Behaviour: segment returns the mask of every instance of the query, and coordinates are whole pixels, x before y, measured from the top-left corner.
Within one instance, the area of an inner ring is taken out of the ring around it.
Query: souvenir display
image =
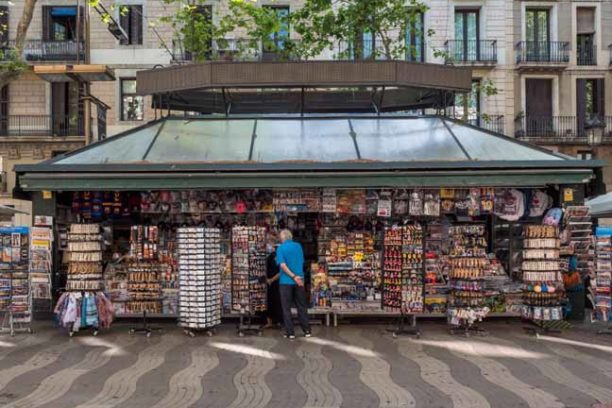
[[[525,210],[525,197],[523,193],[516,189],[502,189],[497,191],[495,199],[494,209],[495,215],[504,220],[509,221],[516,221],[523,217]]]
[[[397,226],[386,228],[384,236],[383,271],[383,307],[385,311],[398,312],[403,314],[422,313],[424,303],[424,279],[423,230],[420,224]]]
[[[446,315],[452,325],[465,329],[492,312],[519,312],[518,303],[525,301],[524,313],[549,318],[556,313],[543,307],[560,307],[549,295],[561,296],[563,291],[547,282],[561,282],[559,273],[570,261],[562,257],[566,249],[576,255],[578,271],[591,275],[597,265],[587,257],[594,249],[588,246],[590,222],[582,207],[567,207],[565,222],[558,227],[567,230],[566,239],[558,234],[554,236],[529,227],[544,219],[542,227],[560,224],[562,209],[552,208],[557,200],[542,189],[477,187],[423,188],[295,188],[271,189],[99,192],[60,193],[57,198],[64,208],[57,219],[58,247],[64,250],[59,270],[67,269],[67,289],[99,291],[104,285],[118,315],[131,316],[145,312],[154,313],[155,317],[180,316],[181,325],[192,329],[213,327],[219,313],[240,314],[241,321],[266,310],[266,279],[268,232],[290,229],[304,250],[306,287],[311,307],[347,315],[388,312],[406,317],[424,313]],[[218,314],[207,299],[209,280],[199,281],[212,275],[210,262],[201,262],[197,252],[185,253],[179,249],[178,231],[191,231],[199,237],[206,258],[207,231],[218,231]],[[74,220],[106,220],[104,225],[111,232],[98,235],[96,241],[64,227]],[[33,247],[32,271],[47,262]],[[181,290],[180,280],[196,288],[200,296]],[[104,275],[101,270],[102,260],[107,261]]]
[[[330,301],[334,310],[348,310],[371,311],[380,310],[381,305],[380,284],[380,259],[379,254],[374,248],[374,238],[369,232],[354,232],[339,234],[332,233],[328,228],[324,228],[319,238],[319,259],[323,261],[319,266],[326,271],[330,292]]]
[[[592,221],[589,212],[589,207],[585,206],[570,206],[565,208],[563,222],[564,226],[569,232],[569,240],[567,243],[570,248],[565,250],[565,254],[571,254],[575,256],[577,261],[576,269],[580,274],[583,279],[588,275],[593,279],[595,278],[594,267],[594,252],[592,246],[593,239],[592,232]]]
[[[126,314],[139,314],[144,313],[161,314],[163,310],[162,282],[164,276],[172,266],[168,264],[167,255],[160,249],[160,228],[156,226],[136,225],[131,227],[130,234],[130,259],[127,266],[127,280],[128,300],[126,304]]]
[[[179,313],[179,324],[188,330],[189,335],[194,333],[190,330],[209,329],[221,324],[221,265],[220,230],[215,228],[186,227],[177,229],[178,257],[180,290]]]
[[[275,212],[321,212],[321,196],[318,190],[275,190],[273,194],[273,206]]]
[[[449,227],[450,272],[449,279],[450,292],[447,313],[449,323],[455,328],[469,330],[475,322],[480,321],[488,314],[489,308],[485,306],[485,297],[482,284],[485,277],[491,273],[491,265],[486,251],[487,243],[485,236],[486,228],[481,224],[462,224]]]
[[[524,245],[522,266],[524,290],[523,299],[522,316],[527,319],[537,321],[563,320],[563,316],[560,304],[563,296],[563,280],[561,275],[559,230],[557,226],[547,225],[529,225],[524,228]]]
[[[312,285],[311,290],[311,306],[318,308],[328,308],[332,306],[331,301],[332,298],[327,274],[324,268],[318,263],[313,263],[311,266]]]
[[[262,227],[249,227],[237,226],[232,229],[232,310],[243,313],[252,314],[265,311],[267,307],[266,268],[266,254],[265,250],[266,240],[266,230]]]
[[[46,226],[42,227],[36,226],[31,228],[30,251],[30,283],[32,294],[33,303],[39,306],[40,309],[49,311],[52,307],[51,300],[51,286],[52,256],[53,233],[51,228]]]
[[[9,332],[12,336],[15,332],[30,331],[32,307],[32,301],[30,289],[29,258],[29,229],[25,227],[2,227],[0,231],[0,242],[2,253],[2,262],[0,262],[0,312],[4,312],[4,319],[1,332]]]
[[[88,327],[94,329],[94,336],[99,328],[108,328],[112,322],[114,309],[111,302],[102,291],[104,287],[102,264],[102,237],[100,224],[71,224],[69,229],[68,242],[68,273],[65,293],[61,296],[57,303],[54,311],[61,326],[69,329],[71,336],[80,329]]]
[[[609,232],[603,231],[597,231],[597,235],[595,239],[595,250],[596,258],[595,262],[596,268],[596,279],[591,281],[594,294],[594,316],[597,320],[605,322],[612,322],[612,316],[611,312],[612,304],[611,296],[612,274],[612,237]]]
[[[66,291],[90,291],[94,292],[103,290],[102,249],[102,238],[99,224],[72,224],[69,231],[68,248],[68,273],[66,285]]]
[[[427,226],[427,232],[425,240],[425,281],[424,310],[429,313],[445,313],[448,300],[448,261],[446,239],[448,232],[448,227],[441,223],[432,223]]]

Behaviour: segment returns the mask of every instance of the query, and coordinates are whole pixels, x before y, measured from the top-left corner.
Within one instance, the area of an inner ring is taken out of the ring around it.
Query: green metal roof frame
[[[258,162],[251,160],[256,136],[253,130],[249,160],[238,162],[145,162],[167,120],[179,120],[185,122],[215,120],[300,120],[367,119],[386,120],[415,118],[397,115],[369,116],[354,115],[297,117],[293,116],[280,116],[270,117],[264,115],[243,117],[164,118],[59,157],[38,164],[16,166],[20,187],[26,191],[55,190],[75,191],[95,189],[122,190],[208,188],[367,187],[394,187],[528,186],[585,183],[593,178],[593,169],[605,166],[604,162],[578,160],[489,131],[446,118],[426,117],[440,119],[463,154],[461,160],[407,161],[364,161],[304,162]],[[469,129],[529,149],[538,157],[543,153],[549,160],[479,160],[471,156],[451,129],[455,125]],[[94,149],[122,140],[136,132],[159,125],[144,154],[131,162],[62,164],[64,160],[77,157],[84,152],[95,153]],[[355,144],[358,157],[360,148]]]

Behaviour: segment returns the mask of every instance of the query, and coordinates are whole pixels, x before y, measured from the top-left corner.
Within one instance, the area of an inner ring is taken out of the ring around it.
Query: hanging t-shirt
[[[525,209],[524,194],[520,191],[516,189],[513,189],[504,191],[496,197],[495,208],[495,214],[500,218],[507,221],[517,221],[524,215]]]
[[[543,216],[546,210],[552,206],[552,201],[550,197],[544,192],[540,190],[535,190],[532,195],[530,204],[529,217],[539,217]]]

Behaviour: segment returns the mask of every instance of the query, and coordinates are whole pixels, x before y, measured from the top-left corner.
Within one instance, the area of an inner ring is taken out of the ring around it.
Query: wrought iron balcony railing
[[[516,44],[517,60],[517,64],[527,63],[528,64],[568,64],[570,59],[570,49],[569,42],[530,41],[523,41]]]
[[[577,65],[582,66],[588,66],[597,65],[597,48],[595,45],[589,46],[581,46],[580,43],[577,47]]]
[[[515,136],[520,139],[537,143],[552,144],[581,144],[594,143],[594,139],[601,137],[601,142],[606,143],[612,142],[612,117],[594,117],[585,119],[573,116],[524,116],[526,117],[517,118],[515,126]]]
[[[446,55],[447,63],[497,63],[497,40],[447,40],[445,44]]]
[[[5,117],[0,116],[0,137],[49,137],[84,136],[85,131],[84,118],[77,115],[58,116],[48,115],[10,115]]]

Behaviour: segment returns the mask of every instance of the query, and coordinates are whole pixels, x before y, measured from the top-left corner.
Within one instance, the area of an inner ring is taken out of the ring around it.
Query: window
[[[1,135],[6,135],[8,130],[8,123],[9,117],[8,119],[9,107],[9,85],[6,85],[0,89],[0,129]]]
[[[479,41],[480,37],[479,28],[479,11],[472,9],[463,10],[459,9],[455,11],[455,37],[454,46],[451,50],[453,59],[457,61],[475,61],[479,60]]]
[[[80,38],[83,39],[83,26],[84,8],[81,6],[81,24],[77,24],[77,17],[78,11],[77,7],[69,7],[43,6],[43,40],[48,41],[56,41],[60,42],[67,41],[76,41],[78,36],[76,32],[80,31]]]
[[[143,5],[126,5],[120,7],[120,24],[127,36],[127,39],[120,42],[123,45],[139,45],[143,44]]]
[[[289,26],[288,17],[291,9],[287,6],[264,6],[267,8],[272,10],[281,21],[281,25],[279,30],[271,34],[268,40],[264,45],[264,51],[273,52],[284,49],[285,42],[289,37]]]
[[[576,107],[578,126],[578,131],[583,132],[588,129],[603,126],[605,114],[605,86],[604,79],[577,79],[576,86]]]
[[[550,28],[549,19],[549,9],[526,9],[526,41],[530,42],[547,43],[550,41],[549,35]]]
[[[472,88],[470,93],[466,94],[457,93],[455,97],[454,116],[461,119],[465,118],[472,124],[479,125],[481,105],[480,90],[480,79],[474,79],[472,82]]]
[[[596,65],[595,32],[595,9],[581,7],[577,9],[577,41],[577,65]]]
[[[9,38],[9,10],[8,6],[0,6],[0,46],[4,47],[8,44]]]
[[[406,32],[406,60],[416,62],[424,62],[424,14],[420,12],[414,15],[414,19],[409,22]]]
[[[136,78],[121,79],[121,121],[140,121],[144,120],[144,99],[142,96],[136,95]]]
[[[595,156],[593,152],[589,151],[578,151],[576,157],[580,160],[591,160],[595,159]]]

